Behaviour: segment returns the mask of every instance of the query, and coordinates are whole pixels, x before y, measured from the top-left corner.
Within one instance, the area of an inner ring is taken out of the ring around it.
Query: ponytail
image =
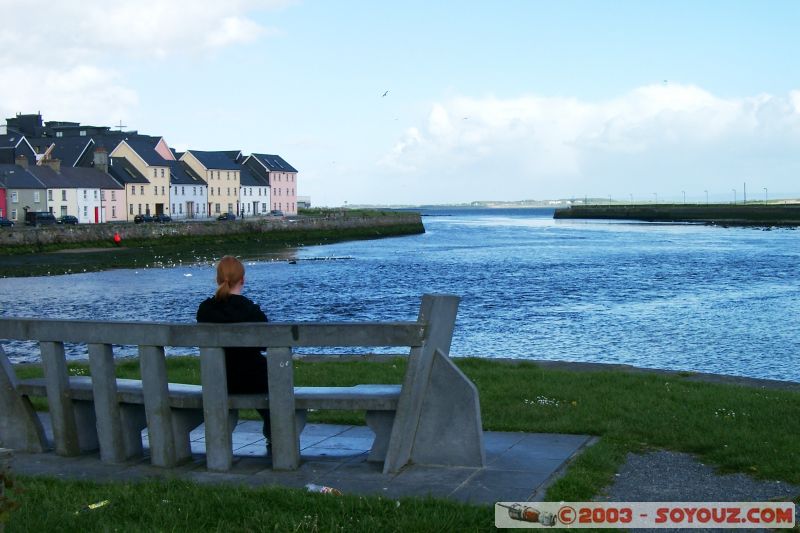
[[[244,277],[245,270],[243,264],[236,258],[232,256],[225,256],[218,262],[217,269],[216,279],[218,286],[214,297],[219,300],[226,300],[229,298],[231,289],[237,285]]]

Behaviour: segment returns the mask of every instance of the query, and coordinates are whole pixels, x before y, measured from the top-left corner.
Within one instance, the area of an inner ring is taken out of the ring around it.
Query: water
[[[425,213],[425,235],[300,248],[295,253],[297,264],[269,260],[248,261],[245,294],[260,303],[273,321],[415,320],[422,292],[454,293],[463,297],[451,352],[455,355],[623,363],[646,367],[698,371],[800,381],[800,252],[798,231],[593,221],[553,221],[551,210],[432,210]],[[208,264],[173,268],[128,270],[37,278],[0,279],[0,314],[7,316],[193,322],[197,303],[213,292],[213,267]],[[16,361],[34,357],[29,349],[12,344]],[[86,350],[74,349],[71,353],[78,357]]]

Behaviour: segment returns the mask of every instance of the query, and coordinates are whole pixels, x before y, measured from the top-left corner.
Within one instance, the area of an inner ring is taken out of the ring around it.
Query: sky
[[[429,204],[595,197],[631,201],[706,201],[753,199],[800,198],[800,1],[673,0],[669,2],[545,0],[462,1],[250,0],[59,0],[0,0],[0,111],[2,118],[41,111],[44,119],[114,126],[162,137],[175,149],[222,150],[278,154],[299,170],[298,191],[317,206]]]

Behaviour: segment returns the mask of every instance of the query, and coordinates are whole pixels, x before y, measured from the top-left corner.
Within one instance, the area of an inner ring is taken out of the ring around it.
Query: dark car
[[[236,220],[236,215],[232,213],[228,212],[230,213],[225,213],[217,217],[218,222],[219,221],[226,221],[230,220],[231,221]]]
[[[134,223],[139,224],[139,223],[148,222],[153,222],[154,220],[152,216],[148,214],[143,214],[145,215],[139,214],[141,215],[136,215],[134,218]]]
[[[57,221],[58,224],[67,224],[74,225],[79,223],[78,218],[75,216],[69,215],[66,215],[59,217]]]
[[[269,216],[276,217],[283,217],[285,216],[283,211],[279,210],[272,210],[269,212]]]
[[[14,222],[4,217],[0,217],[0,227],[12,227],[14,226]]]
[[[154,222],[158,222],[163,223],[171,222],[172,220],[170,216],[165,214],[157,214],[153,219]]]
[[[53,225],[57,223],[55,216],[49,212],[42,212],[28,211],[25,215],[25,224],[31,226]]]

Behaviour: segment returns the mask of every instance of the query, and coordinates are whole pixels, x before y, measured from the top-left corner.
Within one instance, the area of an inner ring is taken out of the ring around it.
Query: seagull
[[[382,95],[382,97],[388,96],[387,95],[389,91],[388,89],[387,91],[385,91]]]

